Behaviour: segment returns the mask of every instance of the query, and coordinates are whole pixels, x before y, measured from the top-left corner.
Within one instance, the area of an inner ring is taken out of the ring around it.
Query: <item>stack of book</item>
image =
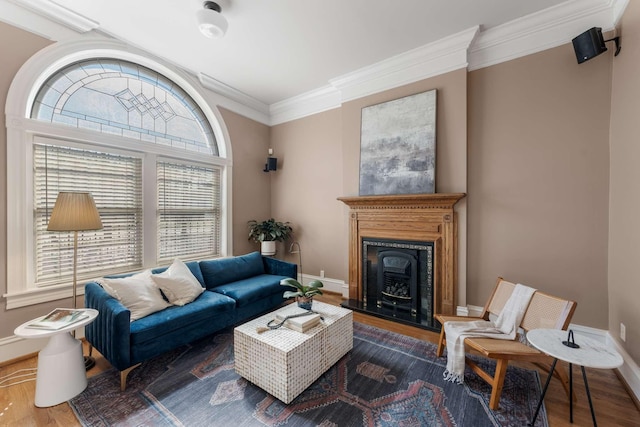
[[[44,329],[49,330],[57,330],[81,321],[89,317],[89,313],[83,309],[56,308],[45,316],[27,325],[28,328]]]
[[[318,313],[314,313],[304,309],[292,306],[291,309],[285,310],[276,314],[276,320],[279,322],[285,321],[284,326],[290,329],[303,333],[314,327],[320,323],[321,317]],[[297,317],[290,317],[295,316]]]

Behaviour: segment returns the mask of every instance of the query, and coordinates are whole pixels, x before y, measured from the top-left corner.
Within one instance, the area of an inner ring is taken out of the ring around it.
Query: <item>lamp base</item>
[[[94,358],[91,356],[84,356],[84,360],[85,370],[87,371],[93,368],[96,364],[95,358]]]

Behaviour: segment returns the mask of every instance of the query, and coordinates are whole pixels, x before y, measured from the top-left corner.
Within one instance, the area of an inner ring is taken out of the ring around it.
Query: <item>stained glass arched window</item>
[[[123,60],[99,58],[81,61],[67,66],[51,76],[37,93],[31,114],[34,119],[112,134],[199,153],[205,153],[218,156],[218,148],[213,131],[204,113],[192,98],[176,84],[162,75],[146,67]]]

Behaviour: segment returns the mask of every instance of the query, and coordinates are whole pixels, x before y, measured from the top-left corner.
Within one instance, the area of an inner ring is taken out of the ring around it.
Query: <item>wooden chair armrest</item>
[[[436,314],[435,313],[434,318],[444,326],[444,322],[449,321],[472,321],[485,320],[481,317],[461,316],[447,315],[441,314]]]

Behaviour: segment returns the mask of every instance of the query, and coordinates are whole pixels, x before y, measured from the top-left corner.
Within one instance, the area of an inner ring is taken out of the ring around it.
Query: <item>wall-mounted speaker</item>
[[[599,55],[607,50],[604,38],[603,40],[602,29],[599,27],[593,27],[573,39],[572,41],[577,60],[579,64]]]
[[[265,165],[264,172],[276,171],[277,169],[277,158],[273,157],[269,157],[267,158],[267,162]]]

